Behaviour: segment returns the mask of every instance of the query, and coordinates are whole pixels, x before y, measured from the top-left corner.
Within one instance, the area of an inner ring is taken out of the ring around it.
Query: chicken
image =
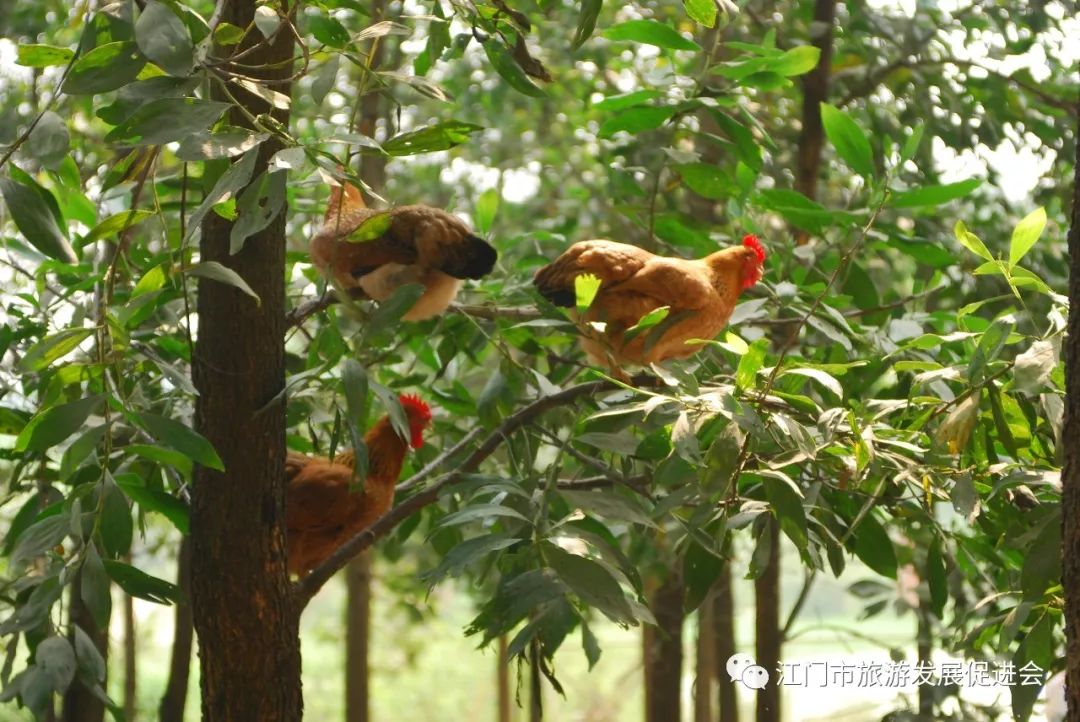
[[[590,324],[604,324],[600,333],[595,325],[582,340],[583,348],[593,364],[607,366],[622,377],[621,367],[630,364],[644,365],[693,355],[702,344],[687,343],[692,339],[713,339],[726,324],[742,291],[756,284],[762,277],[766,252],[755,235],[746,235],[741,246],[730,247],[696,260],[659,256],[635,246],[606,240],[592,240],[576,243],[551,263],[538,270],[533,281],[540,294],[557,306],[575,306],[575,279],[582,274],[592,274],[601,281],[600,288],[591,305],[580,319]],[[669,310],[666,317],[655,326],[631,334],[626,333],[649,313],[666,306]]]
[[[384,416],[363,436],[368,452],[368,470],[362,491],[349,492],[355,468],[354,452],[339,453],[333,460],[288,452],[285,465],[287,482],[286,501],[286,519],[289,573],[303,576],[326,559],[344,542],[373,523],[391,508],[395,489],[408,447],[419,448],[423,445],[423,432],[431,419],[430,409],[422,400],[414,396],[402,395],[400,401],[408,419],[410,439],[403,439],[394,428],[389,416]]]
[[[355,186],[346,185],[334,188],[321,230],[311,239],[309,250],[313,262],[332,278],[340,288],[383,302],[401,286],[419,282],[427,290],[401,318],[408,321],[424,320],[442,313],[454,299],[465,279],[480,279],[491,271],[497,258],[497,251],[484,240],[472,234],[463,221],[443,210],[421,205],[406,205],[382,211],[367,208]],[[374,236],[367,240],[349,239],[357,230]]]

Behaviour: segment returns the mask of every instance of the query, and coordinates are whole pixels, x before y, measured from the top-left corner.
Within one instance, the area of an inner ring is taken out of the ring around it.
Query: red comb
[[[753,250],[759,263],[764,263],[766,256],[766,251],[755,234],[749,234],[743,237],[743,245]]]
[[[431,420],[431,411],[429,406],[421,399],[417,396],[413,395],[401,394],[399,398],[400,403],[407,413],[411,412],[426,420]]]

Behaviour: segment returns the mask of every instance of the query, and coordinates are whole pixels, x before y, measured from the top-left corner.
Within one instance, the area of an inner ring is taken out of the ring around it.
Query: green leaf
[[[287,172],[263,172],[242,191],[236,202],[237,218],[230,231],[230,255],[235,255],[241,251],[246,240],[253,235],[265,229],[284,209],[286,201]]]
[[[697,162],[699,163],[682,164],[675,166],[686,186],[702,197],[715,200],[721,199],[732,195],[733,189],[733,184],[721,171],[719,167],[713,164]]]
[[[74,624],[74,645],[79,675],[84,680],[99,684],[105,682],[107,666],[104,658],[89,635],[78,624]],[[97,624],[98,628],[105,628],[107,624],[107,617],[106,622]]]
[[[139,48],[148,59],[170,75],[178,77],[187,77],[191,72],[194,60],[194,48],[189,32],[183,21],[165,4],[156,0],[148,0],[135,24],[135,38]]]
[[[129,117],[106,135],[105,141],[116,144],[157,145],[183,140],[194,133],[208,130],[231,104],[222,102],[203,100],[190,97],[169,97],[152,100],[141,106]]]
[[[388,212],[381,212],[373,215],[365,220],[351,233],[344,239],[348,242],[357,243],[371,241],[384,235],[390,228],[392,224],[392,215]]]
[[[582,642],[583,650],[586,656],[589,671],[591,671],[601,656],[601,649],[597,639],[585,619],[581,619],[581,624]]]
[[[268,39],[274,36],[280,25],[281,19],[275,9],[269,5],[259,5],[255,11],[254,22],[258,30]]]
[[[134,227],[152,217],[157,216],[155,212],[147,210],[130,210],[118,212],[103,220],[93,227],[82,240],[82,247],[103,239],[118,234],[126,228]]]
[[[437,568],[423,575],[424,581],[433,586],[448,576],[456,576],[460,574],[470,565],[495,552],[509,547],[520,542],[518,538],[500,534],[488,534],[463,541],[448,551],[442,558]]]
[[[821,50],[817,47],[812,45],[801,45],[790,49],[777,58],[770,60],[767,66],[768,70],[782,76],[787,77],[802,75],[814,69],[818,64]]]
[[[715,27],[718,15],[718,11],[716,0],[683,0],[684,7],[688,16],[696,22],[708,28]]]
[[[927,570],[926,575],[930,593],[932,607],[935,615],[938,619],[942,619],[945,605],[948,599],[948,593],[946,569],[941,550],[940,541],[936,536],[927,553]]]
[[[204,261],[190,267],[185,271],[191,275],[212,280],[232,286],[253,298],[257,306],[261,306],[261,300],[258,295],[237,272],[215,261]]]
[[[657,528],[655,524],[636,501],[615,492],[602,490],[586,491],[560,490],[560,494],[573,506],[581,509],[587,513],[596,515],[614,521],[625,521],[650,527]]]
[[[164,580],[151,576],[132,566],[114,560],[105,560],[104,565],[109,577],[131,596],[161,604],[178,603],[181,599],[180,590],[173,584]]]
[[[791,374],[804,376],[813,379],[833,393],[839,398],[843,398],[843,388],[837,379],[830,374],[820,369],[799,367],[801,368],[787,368],[782,371],[780,375],[786,375]]]
[[[655,107],[651,106],[635,106],[622,111],[607,119],[601,124],[598,134],[599,138],[610,138],[618,132],[624,131],[635,135],[650,130],[658,128],[666,122],[674,115],[676,108],[672,106]]]
[[[377,332],[400,320],[415,304],[425,291],[425,287],[418,283],[411,283],[397,288],[389,298],[379,303],[378,307],[369,320],[368,325],[369,332]]]
[[[113,557],[119,557],[125,555],[130,549],[134,527],[129,506],[124,496],[107,471],[106,480],[103,487],[104,499],[102,504],[100,533],[103,547],[107,555]]]
[[[51,515],[37,521],[20,534],[12,552],[9,563],[11,567],[17,567],[23,560],[32,560],[52,549],[62,542],[70,532],[70,519],[66,514],[61,513]]]
[[[702,49],[698,44],[684,37],[676,30],[670,26],[655,20],[643,19],[637,19],[624,22],[610,27],[602,33],[603,37],[615,41],[631,41],[669,49],[694,51]]]
[[[48,336],[39,341],[29,348],[19,363],[20,370],[27,372],[34,372],[43,370],[78,347],[84,340],[94,333],[94,328],[70,328]]]
[[[77,258],[66,236],[66,226],[62,225],[58,204],[54,196],[25,173],[19,172],[20,178],[16,180],[14,170],[11,178],[0,178],[0,190],[12,219],[19,230],[30,244],[47,256],[68,263],[77,263]]]
[[[177,529],[182,534],[187,535],[189,531],[189,513],[187,505],[177,498],[158,489],[147,487],[140,478],[133,474],[118,476],[115,481],[118,487],[133,501],[138,504],[145,510],[159,513],[166,517]]]
[[[460,525],[476,521],[492,520],[496,517],[505,517],[527,522],[527,518],[513,508],[497,504],[479,504],[477,505],[469,506],[459,511],[449,514],[441,519],[438,524],[438,528],[442,528]]]
[[[575,51],[588,40],[593,33],[600,12],[602,8],[603,0],[581,0],[581,5],[579,13],[578,22],[571,48]]]
[[[416,130],[400,134],[383,143],[384,150],[391,156],[405,156],[449,149],[469,141],[471,135],[483,130],[483,126],[457,121],[448,121],[428,126],[424,126]]]
[[[55,634],[39,643],[34,653],[35,662],[49,680],[54,691],[63,694],[74,679],[76,668],[76,659],[74,650],[67,639]]]
[[[874,174],[873,152],[868,139],[859,127],[846,113],[827,103],[821,103],[820,108],[823,123],[826,134],[839,155],[854,171],[867,178],[871,178]]]
[[[95,545],[88,545],[86,557],[81,568],[81,579],[80,594],[97,626],[103,629],[107,627],[111,611],[111,600],[110,581],[102,560]]]
[[[1025,600],[1036,601],[1042,599],[1045,590],[1060,583],[1062,566],[1060,515],[1052,514],[1026,552],[1021,573],[1021,587]]]
[[[587,310],[593,303],[601,287],[601,281],[596,275],[589,273],[577,275],[574,280],[576,306],[579,312]]]
[[[746,353],[740,359],[735,376],[736,384],[739,389],[745,390],[754,388],[757,373],[763,367],[767,350],[769,343],[767,339],[759,339],[751,343]]]
[[[62,91],[70,95],[93,94],[111,91],[129,84],[136,79],[146,63],[146,59],[140,51],[135,42],[125,41],[107,43],[97,47],[77,59],[73,64],[62,86]]]
[[[309,30],[319,42],[334,48],[343,49],[350,43],[350,34],[341,23],[332,17],[321,13],[306,15]]]
[[[491,188],[481,193],[476,203],[475,222],[477,230],[480,234],[485,235],[490,231],[497,213],[499,205],[500,197],[499,191],[495,188]]]
[[[567,552],[554,544],[544,543],[543,556],[562,581],[587,605],[597,608],[616,622],[632,624],[635,620],[635,616],[619,583],[605,566],[591,559]]]
[[[1010,269],[1018,263],[1036,243],[1044,230],[1047,220],[1046,210],[1041,207],[1031,213],[1019,222],[1013,231],[1010,244],[1009,263]]]
[[[763,486],[766,497],[782,529],[800,551],[805,551],[808,543],[806,514],[803,505],[803,494],[790,478],[779,472],[763,473]]]
[[[969,231],[966,226],[962,221],[958,221],[954,227],[954,234],[958,242],[966,248],[976,254],[988,261],[994,261],[994,257],[979,238]]]
[[[634,106],[643,104],[655,99],[662,97],[662,93],[656,90],[649,89],[645,89],[622,94],[611,95],[596,103],[592,106],[594,110],[609,112],[613,112]]]
[[[105,395],[95,395],[72,402],[49,407],[36,414],[27,424],[17,438],[14,447],[16,451],[42,451],[62,442],[81,428],[89,416],[97,410],[105,399]]]
[[[159,290],[164,286],[166,279],[164,268],[164,264],[159,264],[146,272],[131,291],[131,298],[135,298],[143,294]]]
[[[1030,348],[1016,357],[1013,370],[1014,390],[1031,394],[1039,392],[1057,366],[1057,357],[1052,343],[1045,340],[1040,340],[1033,343]]]
[[[522,94],[533,97],[545,97],[547,93],[533,82],[499,39],[492,37],[483,42],[483,47],[489,60],[500,76],[504,78],[510,86]]]
[[[258,152],[258,148],[251,148],[229,166],[216,182],[212,190],[193,213],[190,219],[187,235],[188,240],[198,227],[206,214],[215,206],[222,202],[231,198],[249,183],[253,172]]]
[[[43,165],[49,168],[55,168],[67,155],[70,148],[70,137],[66,121],[53,111],[46,111],[42,115],[27,140],[26,147],[28,152]]]
[[[912,159],[916,153],[921,143],[925,129],[925,124],[920,122],[913,128],[911,133],[905,141],[900,157],[900,164]]]
[[[982,181],[976,178],[949,184],[927,186],[896,193],[890,196],[889,205],[896,208],[902,208],[926,206],[937,206],[968,195],[981,185]]]
[[[191,459],[178,451],[155,445],[147,444],[133,444],[126,447],[126,450],[130,452],[155,463],[171,466],[179,471],[186,477],[190,476],[193,466]]]
[[[193,133],[181,141],[176,153],[180,160],[191,161],[210,160],[237,156],[262,143],[270,137],[268,133],[257,133],[246,129],[233,126],[223,126],[211,131],[205,130]]]
[[[872,514],[867,514],[856,529],[854,541],[854,552],[866,565],[879,574],[895,580],[897,572],[897,560],[894,546],[885,529]]]
[[[221,22],[214,32],[214,42],[219,45],[224,47],[236,45],[243,39],[245,32],[243,28],[227,22]]]
[[[198,464],[219,471],[225,471],[224,464],[208,440],[184,424],[169,418],[149,413],[138,414],[141,424],[160,442],[184,454]]]
[[[20,44],[17,49],[17,55],[16,64],[27,67],[39,68],[62,65],[66,65],[74,56],[74,52],[67,48],[41,44]]]

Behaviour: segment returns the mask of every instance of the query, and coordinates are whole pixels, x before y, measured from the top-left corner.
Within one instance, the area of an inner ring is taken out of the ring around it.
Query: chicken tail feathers
[[[480,237],[469,234],[440,267],[443,272],[455,278],[462,279],[481,279],[492,271],[498,256],[496,249]]]
[[[573,307],[576,302],[576,294],[573,281],[576,274],[572,274],[569,278],[564,274],[560,274],[556,264],[550,264],[538,270],[534,277],[533,282],[541,296],[556,306],[565,307]]]

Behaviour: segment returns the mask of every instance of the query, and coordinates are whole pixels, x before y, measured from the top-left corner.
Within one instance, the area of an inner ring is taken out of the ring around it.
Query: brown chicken
[[[693,355],[702,345],[687,343],[692,339],[713,339],[726,324],[742,291],[756,284],[762,277],[765,251],[756,236],[746,235],[742,245],[724,249],[700,259],[692,260],[655,255],[636,246],[604,240],[592,240],[576,243],[551,263],[538,270],[533,281],[540,294],[556,305],[570,307],[575,305],[575,279],[582,274],[592,274],[601,281],[599,291],[581,320],[591,324],[604,324],[602,333],[592,327],[581,343],[592,363],[607,366],[620,375],[622,366],[630,364],[644,365]],[[627,334],[644,316],[664,306],[669,308],[667,316],[655,326]]]
[[[356,186],[344,185],[333,190],[322,228],[310,241],[311,259],[343,289],[383,302],[401,286],[417,282],[427,289],[402,318],[408,321],[422,320],[441,314],[453,300],[465,279],[480,279],[491,271],[498,254],[490,244],[478,237],[457,217],[440,209],[421,205],[406,205],[382,211],[367,208]],[[364,240],[349,238],[359,231]]]
[[[289,452],[286,459],[286,518],[289,572],[302,577],[325,560],[344,542],[373,523],[391,508],[396,484],[400,475],[407,449],[422,447],[424,430],[431,420],[430,407],[417,397],[402,395],[400,401],[408,420],[410,438],[406,440],[396,432],[388,415],[381,418],[363,437],[368,450],[368,470],[362,491],[350,492],[349,486],[353,478],[355,459],[353,452],[338,453],[333,460]]]

